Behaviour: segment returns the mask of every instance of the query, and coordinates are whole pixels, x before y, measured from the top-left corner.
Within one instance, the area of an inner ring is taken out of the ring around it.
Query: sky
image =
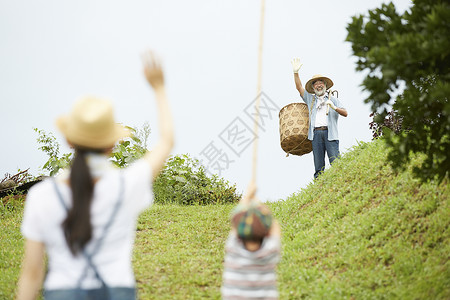
[[[55,0],[0,0],[0,122],[2,130],[0,152],[0,181],[5,173],[14,174],[19,170],[29,169],[30,174],[38,175],[48,156],[38,149],[36,128],[53,133],[62,146],[61,153],[70,151],[54,122],[59,115],[68,113],[76,100],[85,95],[95,95],[113,101],[117,121],[140,129],[147,121],[151,129],[149,148],[158,140],[158,133],[153,92],[145,81],[142,71],[141,53],[148,49],[155,51],[162,61],[170,105],[174,116],[176,144],[171,154],[187,154],[202,161],[208,170],[221,176],[243,192],[251,179],[254,132],[252,110],[257,94],[258,51],[261,1],[257,0],[130,1],[100,0],[59,1]],[[340,100],[348,111],[348,117],[339,119],[340,150],[343,155],[361,142],[370,142],[372,135],[369,126],[370,105],[363,102],[367,95],[361,86],[364,74],[355,71],[356,58],[352,57],[351,44],[346,42],[347,26],[353,16],[363,14],[388,2],[380,0],[324,0],[319,2],[292,0],[266,0],[263,37],[261,117],[259,121],[256,178],[259,198],[263,201],[277,201],[299,191],[312,182],[314,170],[312,153],[301,156],[287,155],[280,147],[278,110],[291,103],[302,101],[294,85],[291,59],[298,56],[303,64],[299,74],[304,85],[314,74],[322,74],[332,79]],[[412,5],[411,0],[394,0],[397,11],[403,12]]]

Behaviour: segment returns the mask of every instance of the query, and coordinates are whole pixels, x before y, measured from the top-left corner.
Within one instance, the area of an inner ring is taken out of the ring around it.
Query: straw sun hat
[[[56,124],[59,129],[64,135],[69,142],[75,145],[92,149],[105,149],[113,146],[120,139],[130,136],[130,132],[123,126],[114,122],[113,108],[110,101],[91,96],[87,96],[82,98],[75,103],[71,112],[67,115],[63,115],[56,120]]]
[[[306,83],[305,88],[309,93],[314,94],[313,83],[318,80],[324,81],[326,85],[326,89],[328,89],[332,87],[333,85],[333,81],[329,78],[319,74],[315,75]]]

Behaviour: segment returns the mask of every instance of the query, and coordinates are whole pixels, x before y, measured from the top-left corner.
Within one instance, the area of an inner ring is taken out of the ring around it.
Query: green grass
[[[421,183],[412,177],[411,169],[415,165],[419,165],[423,157],[417,156],[405,171],[394,172],[386,162],[386,149],[383,142],[379,141],[364,143],[347,153],[315,182],[284,200],[270,205],[283,230],[282,247],[282,259],[278,267],[278,278],[280,299],[450,299],[450,191],[448,178],[439,185],[435,182]],[[220,299],[220,290],[225,240],[229,231],[229,214],[233,205],[186,206],[170,205],[155,205],[140,216],[133,259],[140,299]],[[23,208],[19,205],[13,208],[0,207],[2,237],[0,243],[1,272],[0,299],[13,299],[22,254],[23,241],[19,230]]]
[[[411,166],[420,163],[421,158],[417,156],[407,170],[396,173],[386,163],[386,151],[382,140],[361,145],[346,155],[313,184],[284,201],[273,204],[272,209],[282,225],[283,235],[283,257],[278,269],[281,299],[450,299],[450,230],[449,184],[448,180],[439,185],[432,183],[422,184],[411,176]]]
[[[23,254],[23,240],[20,229],[23,211],[23,196],[21,196],[16,198],[8,197],[3,198],[0,202],[0,255],[0,299],[13,299],[15,293],[16,285],[19,275],[20,267]]]
[[[157,205],[150,209],[140,217],[133,260],[135,269],[135,273],[139,288],[139,296],[143,299],[204,299],[208,298],[219,299],[224,251],[224,243],[229,231],[229,214],[233,206],[227,205],[191,206],[165,205]]]

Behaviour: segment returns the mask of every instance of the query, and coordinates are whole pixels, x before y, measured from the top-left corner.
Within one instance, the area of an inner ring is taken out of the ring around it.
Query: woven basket
[[[291,154],[300,156],[308,153],[312,151],[312,145],[310,140],[308,140],[309,116],[308,106],[304,103],[292,103],[285,106],[281,109],[279,114],[280,124],[280,139],[281,147],[288,155]]]

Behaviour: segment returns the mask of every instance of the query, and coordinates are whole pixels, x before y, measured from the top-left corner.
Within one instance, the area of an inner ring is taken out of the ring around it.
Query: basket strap
[[[309,120],[311,121],[312,111],[313,107],[314,107],[316,95],[314,93],[313,99],[311,103]]]

